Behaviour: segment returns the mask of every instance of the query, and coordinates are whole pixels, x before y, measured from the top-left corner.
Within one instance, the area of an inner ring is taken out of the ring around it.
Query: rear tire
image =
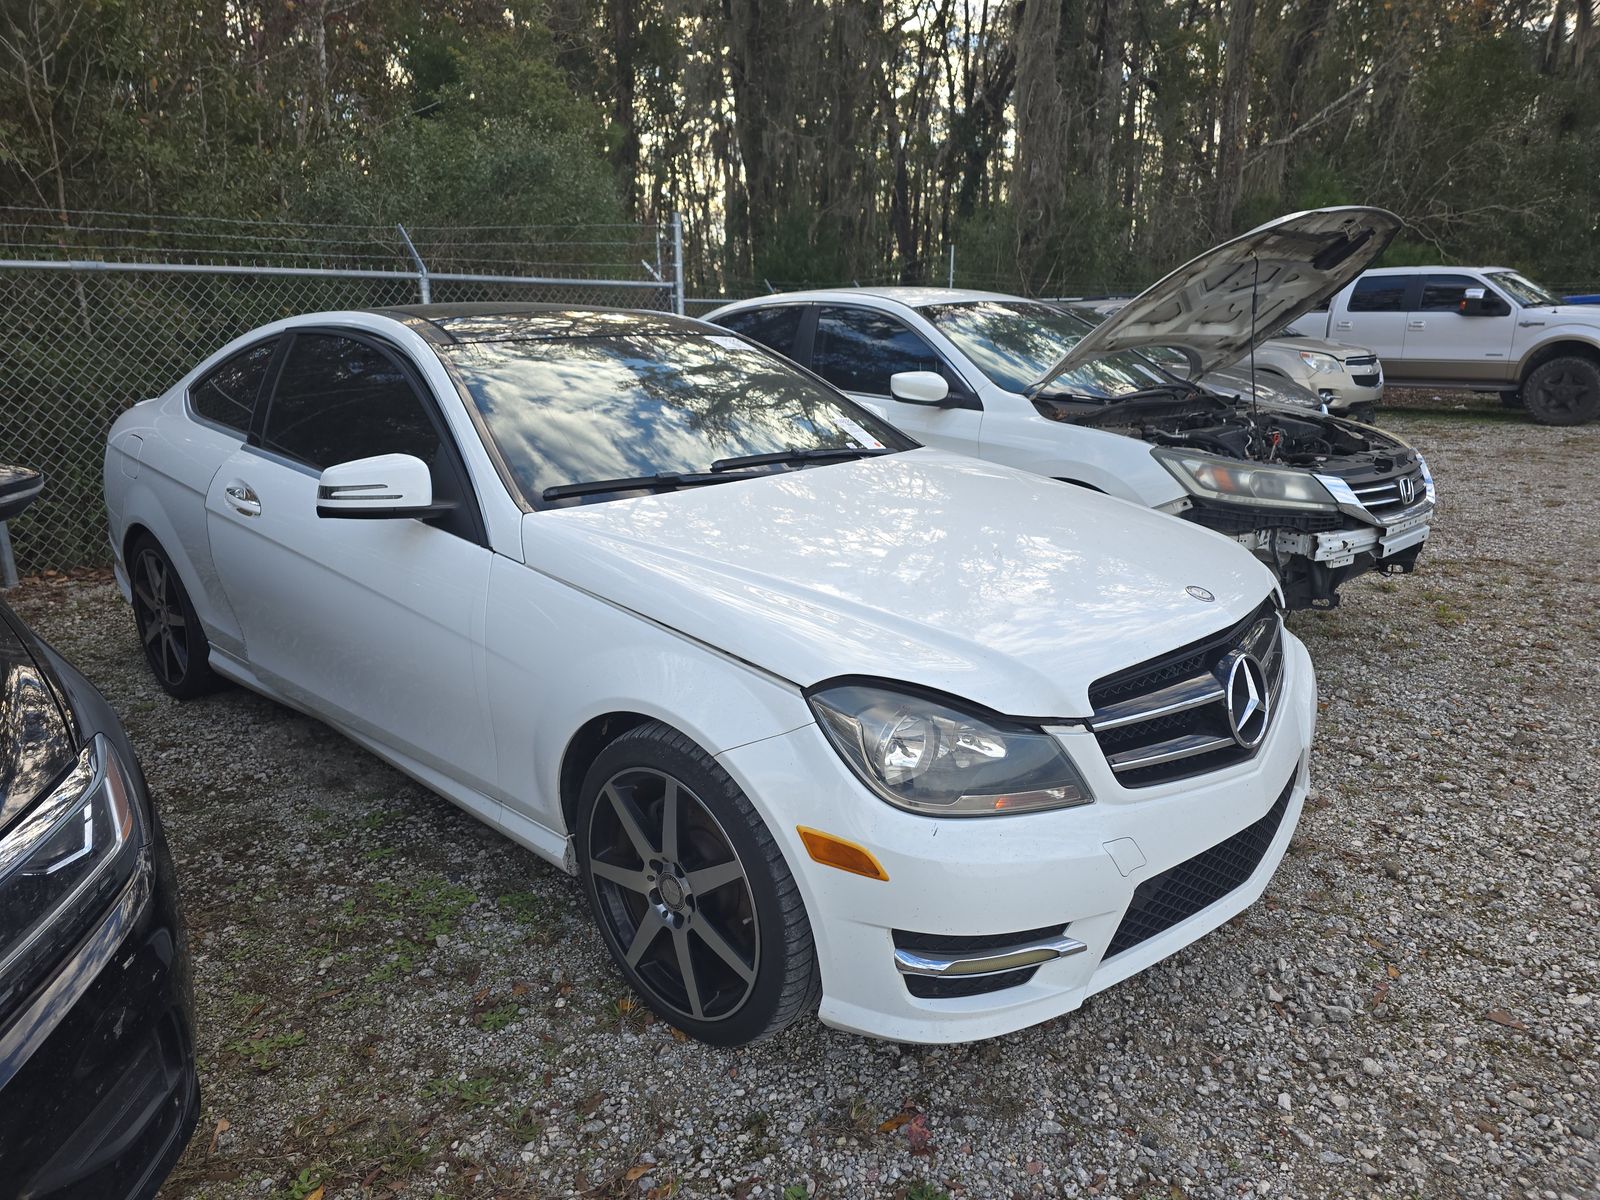
[[[1549,360],[1534,369],[1527,378],[1522,389],[1523,404],[1533,420],[1542,425],[1569,426],[1592,420],[1600,410],[1600,365],[1591,359],[1575,356],[1564,356]]]
[[[580,873],[590,908],[618,970],[659,1016],[701,1041],[719,1045],[740,1045],[770,1037],[818,1007],[822,991],[812,932],[801,896],[775,839],[740,788],[715,760],[689,738],[664,724],[649,722],[622,735],[599,754],[585,777],[574,832]]]
[[[209,666],[209,643],[196,612],[168,555],[151,535],[140,535],[130,548],[127,563],[136,626],[145,657],[160,687],[176,699],[187,700],[216,690],[222,682]]]

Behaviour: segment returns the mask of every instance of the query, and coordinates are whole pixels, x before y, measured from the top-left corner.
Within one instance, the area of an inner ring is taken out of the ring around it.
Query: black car
[[[186,1144],[197,1121],[199,1097],[192,1046],[192,1007],[189,952],[178,912],[172,860],[135,755],[115,714],[95,688],[0,603],[0,1194],[31,1200],[137,1200],[153,1196]],[[40,489],[38,473],[0,466],[0,521],[15,516]]]

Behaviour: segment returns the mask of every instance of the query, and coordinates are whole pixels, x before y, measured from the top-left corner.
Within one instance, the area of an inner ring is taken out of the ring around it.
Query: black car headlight
[[[131,776],[107,738],[98,735],[81,752],[73,768],[54,790],[0,841],[0,1013],[38,984],[41,973],[94,928],[135,872],[142,840],[138,804]]]
[[[814,691],[807,697],[824,733],[849,766],[874,793],[895,806],[923,815],[972,816],[1024,813],[1091,803],[1092,793],[1054,736],[1041,728],[968,712],[931,698],[869,684],[844,684]]]

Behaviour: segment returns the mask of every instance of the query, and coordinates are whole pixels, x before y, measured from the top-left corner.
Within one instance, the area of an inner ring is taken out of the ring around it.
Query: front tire
[[[685,735],[654,721],[626,733],[601,752],[587,774],[578,806],[575,842],[584,891],[608,949],[628,982],[658,1015],[699,1040],[718,1045],[741,1045],[772,1036],[818,1006],[821,980],[810,926],[799,891],[774,838],[739,787],[714,759]]]
[[[1563,356],[1543,363],[1530,373],[1521,391],[1525,408],[1535,422],[1546,425],[1569,426],[1590,421],[1600,410],[1600,365],[1591,359],[1575,356]]]
[[[148,665],[162,689],[178,700],[186,700],[214,691],[222,684],[209,665],[209,643],[189,597],[168,555],[153,537],[143,534],[131,545],[127,563],[136,626]]]

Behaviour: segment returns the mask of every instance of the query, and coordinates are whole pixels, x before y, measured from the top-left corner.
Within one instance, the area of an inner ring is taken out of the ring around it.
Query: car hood
[[[671,493],[528,514],[522,527],[526,561],[541,571],[803,687],[845,675],[874,676],[928,687],[1012,716],[1072,718],[1089,715],[1088,686],[1096,679],[1221,630],[1254,610],[1274,587],[1272,576],[1245,551],[1216,534],[1123,501],[988,462],[926,449]]]
[[[0,604],[0,835],[39,799],[76,761],[76,739],[59,705],[49,676],[36,660],[18,629],[11,623],[16,619]]]
[[[1280,376],[1264,376],[1258,371],[1252,383],[1252,375],[1246,367],[1236,367],[1218,369],[1195,381],[1211,391],[1248,400],[1253,396],[1261,402],[1299,410],[1321,411],[1322,401],[1317,394]]]
[[[1333,356],[1342,362],[1349,358],[1367,356],[1374,354],[1370,349],[1328,339],[1308,336],[1279,336],[1268,340],[1271,346],[1288,351],[1300,351],[1322,353]],[[1250,347],[1245,346],[1246,353]]]
[[[1205,252],[1141,293],[1076,343],[1033,389],[1036,394],[1060,375],[1102,355],[1147,346],[1169,346],[1190,357],[1193,374],[1200,374],[1239,359],[1250,348],[1344,287],[1381,255],[1402,225],[1398,217],[1383,209],[1351,206],[1314,210],[1284,216]],[[1259,296],[1253,321],[1250,307],[1253,286]]]

